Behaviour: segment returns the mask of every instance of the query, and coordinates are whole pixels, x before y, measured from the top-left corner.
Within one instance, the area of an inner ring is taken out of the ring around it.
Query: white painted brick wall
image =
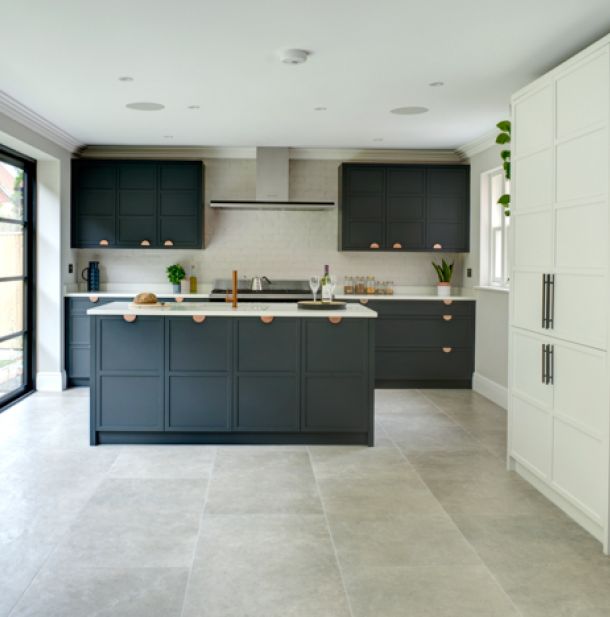
[[[243,211],[213,210],[209,208],[209,199],[254,199],[256,167],[254,159],[209,159],[204,161],[206,166],[205,215],[205,249],[196,251],[162,250],[77,250],[78,273],[94,258],[101,262],[102,282],[107,283],[166,283],[165,268],[172,263],[181,263],[187,271],[193,263],[200,281],[210,282],[216,278],[228,278],[234,268],[247,277],[262,273],[270,278],[308,278],[311,274],[320,272],[326,262],[337,275],[373,275],[382,280],[392,280],[398,285],[433,285],[436,279],[430,260],[441,257],[432,253],[343,253],[338,251],[338,209],[323,212]],[[337,200],[339,161],[317,160],[290,160],[290,198],[294,200]],[[456,261],[455,281],[462,281],[462,255],[442,255]]]

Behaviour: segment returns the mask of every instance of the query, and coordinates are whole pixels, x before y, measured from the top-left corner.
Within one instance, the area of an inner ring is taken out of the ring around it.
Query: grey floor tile
[[[185,601],[184,617],[311,617],[349,617],[347,602],[324,517],[319,515],[207,515],[203,517],[201,534]]]
[[[370,519],[364,519],[355,515],[329,516],[330,527],[341,565],[357,564],[361,567],[399,566],[462,565],[481,565],[481,561],[475,551],[449,517],[445,514],[427,515],[407,515]]]
[[[180,617],[188,574],[188,570],[181,568],[160,569],[154,568],[133,568],[127,569],[105,568],[83,568],[78,566],[44,567],[12,612],[11,617]]]
[[[59,562],[78,563],[91,566],[120,567],[190,567],[204,502],[207,480],[106,479],[87,505],[81,512],[52,557]]]
[[[502,589],[483,566],[380,567],[373,568],[355,564],[343,570],[354,617],[520,617],[519,613]]]

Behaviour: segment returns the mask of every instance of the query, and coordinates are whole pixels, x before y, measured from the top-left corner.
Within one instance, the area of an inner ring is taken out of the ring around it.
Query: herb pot
[[[174,283],[173,286],[173,293],[178,294],[182,293],[181,292],[181,284],[179,283]]]
[[[451,296],[451,284],[447,282],[442,282],[437,284],[437,295],[441,297],[447,297]]]

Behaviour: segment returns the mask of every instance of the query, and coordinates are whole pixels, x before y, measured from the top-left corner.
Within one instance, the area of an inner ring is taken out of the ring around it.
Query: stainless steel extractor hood
[[[219,200],[213,199],[209,202],[211,207],[221,209],[256,210],[270,210],[311,211],[332,209],[335,204],[331,201],[289,201],[289,149],[277,147],[258,147],[256,151],[256,200]]]

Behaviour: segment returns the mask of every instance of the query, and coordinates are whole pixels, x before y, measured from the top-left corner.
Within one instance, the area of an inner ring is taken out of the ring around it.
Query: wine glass
[[[311,276],[309,280],[309,282],[310,288],[313,294],[313,300],[315,303],[316,299],[316,294],[319,288],[320,281],[319,276]]]
[[[329,275],[329,282],[330,290],[331,302],[334,298],[334,294],[337,282],[337,276],[333,274]]]

